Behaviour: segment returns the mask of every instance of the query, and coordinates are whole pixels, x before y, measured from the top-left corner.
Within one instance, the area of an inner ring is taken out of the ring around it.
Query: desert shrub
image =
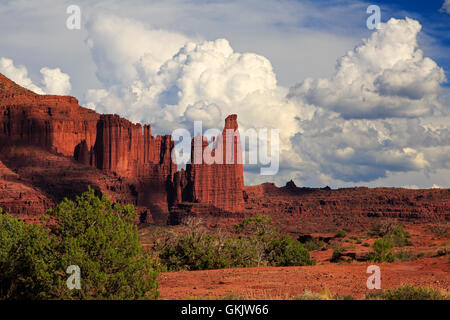
[[[435,219],[428,227],[431,232],[439,238],[441,238],[446,237],[449,233],[450,228],[449,227],[447,222],[441,220]]]
[[[397,225],[394,225],[391,231],[383,237],[386,240],[392,243],[392,246],[397,247],[399,247],[411,245],[411,242],[407,239],[410,237],[409,233],[404,230],[403,225],[399,224],[395,224]]]
[[[380,223],[372,225],[370,229],[369,229],[367,233],[369,237],[382,237],[388,233],[391,228],[392,225],[396,223],[390,220],[385,220]]]
[[[373,226],[368,233],[371,236],[379,237],[383,238],[388,241],[391,242],[392,246],[397,247],[412,245],[408,239],[410,237],[409,233],[405,231],[403,225],[394,221],[386,220],[381,223]]]
[[[339,231],[338,229],[335,235],[335,237],[339,238],[343,238],[346,237],[347,234],[346,233],[344,230],[339,229]]]
[[[356,300],[356,298],[351,295],[346,295],[332,294],[328,288],[323,288],[320,293],[313,293],[312,291],[308,290],[304,290],[304,292],[300,295],[295,297],[294,300]]]
[[[304,290],[304,292],[300,295],[295,297],[294,300],[328,300],[327,297],[325,297],[318,293],[313,293],[312,291],[308,290]]]
[[[218,239],[214,236],[201,233],[187,236],[183,236],[179,238],[174,246],[166,248],[160,255],[161,262],[166,265],[169,270],[178,270],[182,269],[193,270],[200,270],[224,268],[229,266],[230,262],[221,251],[222,249],[218,243]]]
[[[411,243],[408,238],[410,237],[409,233],[405,231],[403,225],[394,221],[386,220],[381,223],[373,226],[368,232],[369,236],[380,237],[389,242],[390,242],[393,247],[399,247],[411,245]]]
[[[312,265],[316,262],[310,258],[309,251],[298,241],[293,241],[289,236],[286,235],[277,237],[271,240],[267,254],[268,258],[269,264],[279,266],[297,266]]]
[[[271,218],[267,216],[258,214],[254,217],[250,217],[244,218],[242,222],[235,226],[235,231],[238,233],[244,234],[251,238],[256,245],[257,248],[262,248],[264,251],[264,255],[263,259],[266,260],[269,265],[278,266],[294,266],[311,265],[315,263],[310,257],[309,251],[298,241],[294,241],[288,235],[281,235],[277,229],[273,226],[273,222]]]
[[[41,219],[45,227],[34,224],[26,224],[8,215],[0,215],[0,231],[1,235],[0,252],[1,285],[0,298],[5,299],[110,299],[137,299],[158,297],[156,274],[153,270],[152,263],[144,253],[139,242],[135,224],[136,212],[132,206],[113,205],[106,197],[99,198],[95,196],[94,189],[90,189],[77,198],[75,202],[66,199]],[[81,289],[70,291],[65,284],[67,279],[66,268],[71,265],[78,265],[81,271]]]
[[[437,250],[436,256],[444,256],[450,253],[450,247],[442,247]]]
[[[321,241],[308,240],[303,244],[306,249],[310,251],[322,249],[324,245],[325,244]]]
[[[334,250],[332,254],[332,258],[331,256],[330,261],[331,262],[335,263],[341,261],[342,257],[342,254],[344,250],[342,247],[338,247],[335,249]]]
[[[204,231],[194,230],[188,235],[173,239],[158,249],[161,262],[170,270],[199,270],[238,267],[251,267],[263,265],[281,266],[304,265],[310,265],[316,263],[310,257],[309,252],[299,241],[293,241],[288,235],[280,235],[272,225],[271,218],[264,216],[258,215],[254,217],[246,218],[239,224],[234,227],[237,234],[223,238],[216,234],[208,234]]]
[[[392,243],[384,239],[379,239],[374,241],[373,247],[373,251],[369,253],[369,260],[373,262],[393,262],[395,259],[394,255],[392,252]]]
[[[65,285],[66,275],[59,278],[59,288],[63,288],[61,295],[70,298],[123,299],[153,299],[158,297],[157,284],[157,274],[153,268],[153,264],[148,255],[144,253],[138,238],[138,232],[135,223],[138,214],[132,205],[124,205],[114,204],[105,196],[98,198],[90,187],[89,190],[76,198],[75,202],[67,199],[63,200],[55,209],[48,212],[53,222],[48,225],[51,234],[60,241],[55,242],[54,249],[58,256],[57,270],[64,272],[69,265],[77,265],[81,268],[82,284],[81,290],[68,291]]]
[[[35,224],[27,224],[7,214],[1,213],[0,219],[0,299],[41,299],[50,298],[54,290],[54,285],[56,281],[56,276],[54,268],[56,258],[53,252],[52,245],[49,234],[40,226]]]
[[[264,249],[258,246],[257,241],[253,238],[228,237],[224,238],[216,234],[209,234],[202,230],[197,226],[194,228],[190,228],[190,234],[169,239],[162,245],[157,245],[155,248],[158,253],[160,261],[169,271],[184,270],[200,270],[215,269],[233,267],[248,267],[257,266],[262,260]]]
[[[401,250],[393,255],[396,261],[413,261],[423,257],[424,253],[422,252],[416,254],[411,250]]]
[[[228,258],[229,263],[229,267],[252,267],[259,266],[267,264],[265,257],[264,247],[262,243],[256,239],[252,237],[248,238],[244,237],[239,238],[237,237],[231,237],[226,240],[224,248],[224,253]]]
[[[263,237],[267,235],[273,235],[276,231],[273,225],[273,221],[269,216],[265,215],[258,214],[253,217],[247,217],[243,219],[241,223],[234,226],[235,232],[238,233],[242,233],[246,235],[254,235],[259,237]]]
[[[368,300],[449,300],[449,296],[441,293],[437,289],[425,287],[414,287],[410,285],[402,286],[398,288],[394,289],[390,289],[382,291],[378,291],[371,293],[367,294],[365,298]]]

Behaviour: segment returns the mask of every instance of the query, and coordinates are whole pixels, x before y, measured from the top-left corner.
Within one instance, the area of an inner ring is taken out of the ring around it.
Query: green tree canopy
[[[148,255],[144,253],[138,238],[137,226],[135,224],[137,214],[133,206],[114,204],[104,196],[100,198],[96,196],[94,190],[89,187],[88,191],[77,197],[75,201],[65,199],[54,209],[48,211],[48,215],[42,217],[44,227],[33,224],[26,224],[5,214],[0,217],[0,232],[3,240],[0,246],[0,270],[11,270],[2,274],[1,298],[21,299],[45,298],[86,299],[153,299],[158,297],[157,282],[157,274]],[[66,285],[67,278],[66,269],[71,265],[79,266],[81,271],[81,289],[69,290]]]

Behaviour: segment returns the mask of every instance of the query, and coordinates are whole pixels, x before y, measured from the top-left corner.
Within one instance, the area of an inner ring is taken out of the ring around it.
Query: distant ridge
[[[32,91],[22,87],[2,74],[0,72],[0,96],[21,95],[25,95],[36,96],[37,94]]]

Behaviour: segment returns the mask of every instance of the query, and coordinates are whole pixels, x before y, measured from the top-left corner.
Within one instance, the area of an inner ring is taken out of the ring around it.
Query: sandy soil
[[[319,292],[325,288],[329,289],[331,293],[350,294],[357,298],[363,298],[369,291],[366,287],[366,282],[369,275],[365,273],[370,262],[344,265],[332,264],[298,267],[268,267],[231,269],[200,271],[189,271],[165,273],[160,275],[160,285],[161,299],[209,299],[226,297],[231,294],[235,296],[241,296],[247,299],[291,299],[303,293],[305,289],[315,292]],[[424,258],[418,261],[380,264],[382,289],[394,288],[404,284],[433,287],[445,290],[450,289],[450,266],[449,257],[442,257]]]
[[[329,262],[333,249],[311,251],[311,257],[317,260],[316,266],[290,267],[273,267],[241,268],[203,271],[187,271],[162,273],[159,278],[161,299],[206,299],[223,298],[228,296],[241,297],[248,299],[292,299],[300,295],[306,290],[318,293],[326,288],[333,294],[345,295],[349,294],[359,299],[371,291],[366,288],[367,278],[371,275],[366,273],[367,267],[374,263],[364,262],[356,262],[348,264],[338,264]],[[382,263],[377,264],[381,270],[381,289],[395,288],[401,285],[427,286],[437,288],[443,291],[450,292],[450,258],[449,254],[439,257],[435,256],[437,249],[450,240],[448,237],[442,238],[437,238],[428,230],[426,225],[407,225],[406,229],[411,235],[412,246],[397,248],[393,251],[408,250],[417,253],[422,252],[424,256],[416,260],[408,262]],[[339,240],[343,247],[353,245],[353,251],[360,252],[366,252],[372,249],[355,243],[349,236]],[[373,239],[363,239],[362,242],[373,243]]]

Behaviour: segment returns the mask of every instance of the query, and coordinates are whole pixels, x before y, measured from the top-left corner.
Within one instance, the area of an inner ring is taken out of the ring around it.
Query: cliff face
[[[178,172],[171,152],[175,146],[170,135],[152,137],[150,125],[134,124],[116,115],[101,115],[91,110],[79,106],[77,99],[70,97],[38,95],[19,86],[0,74],[0,207],[22,219],[36,221],[39,215],[66,197],[72,198],[86,190],[88,185],[118,203],[132,203],[137,207],[141,222],[178,223],[187,215],[201,216],[212,225],[220,223],[231,225],[239,222],[247,214],[261,213],[271,215],[278,223],[285,224],[285,231],[312,230],[324,232],[336,225],[351,228],[358,226],[365,229],[368,224],[381,218],[402,218],[409,221],[440,219],[447,222],[450,218],[450,189],[414,190],[383,188],[352,188],[339,190],[298,188],[291,182],[281,189],[272,184],[244,187],[240,140],[236,115],[227,116],[222,134],[214,141],[212,151],[203,136],[193,138],[191,152],[194,161]]]
[[[88,157],[91,165],[95,165],[99,169],[113,171],[120,175],[130,177],[146,177],[151,175],[151,170],[152,165],[157,165],[167,167],[167,174],[173,174],[176,170],[175,160],[170,156],[174,145],[170,135],[153,137],[151,134],[151,129],[150,125],[145,125],[143,129],[140,124],[134,124],[116,115],[101,115],[97,125],[97,132],[96,141],[94,147],[90,150],[85,142],[86,147],[82,146],[81,160],[86,161]],[[86,151],[88,156],[83,156]]]
[[[0,151],[22,146],[38,147],[59,156],[69,157],[85,166],[95,168],[108,175],[126,179],[130,182],[131,194],[135,196],[134,202],[137,206],[149,208],[152,213],[167,214],[171,206],[183,201],[205,202],[224,210],[240,210],[242,201],[243,173],[242,165],[193,165],[177,173],[176,161],[172,157],[174,143],[170,135],[152,137],[150,125],[135,124],[116,115],[101,115],[92,110],[81,107],[76,98],[64,96],[38,95],[19,86],[0,74]],[[237,129],[236,115],[227,118],[226,127]],[[20,166],[9,161],[10,165],[20,170]],[[240,155],[240,147],[233,152]]]
[[[39,95],[20,87],[0,74],[0,145],[25,144],[38,146],[66,156],[72,156],[76,145],[83,140],[87,142],[88,148],[94,144],[96,136],[96,127],[99,116],[96,112],[79,106],[77,98],[65,96]]]
[[[178,172],[175,182],[177,189],[176,193],[178,198],[188,202],[193,202],[206,203],[220,209],[232,212],[242,210],[244,205],[243,196],[243,173],[242,154],[236,114],[226,117],[224,131],[214,142],[213,150],[210,150],[207,140],[201,136],[194,137],[192,141],[191,158],[191,164],[186,165],[186,171]]]

